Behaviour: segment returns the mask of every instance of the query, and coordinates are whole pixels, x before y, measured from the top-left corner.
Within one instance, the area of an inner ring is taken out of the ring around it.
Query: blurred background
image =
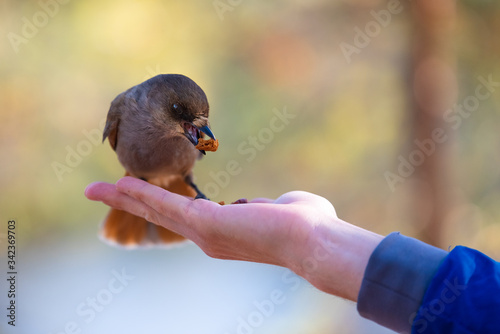
[[[108,211],[105,205],[89,201],[82,195],[87,184],[98,180],[114,182],[124,173],[108,143],[100,143],[104,119],[113,98],[121,92],[159,73],[181,73],[190,77],[206,91],[211,107],[211,125],[221,144],[218,153],[208,154],[195,168],[196,181],[211,199],[228,201],[243,197],[276,197],[285,192],[298,189],[316,193],[331,200],[341,218],[384,235],[397,230],[445,249],[460,244],[477,248],[500,261],[500,71],[500,3],[493,0],[434,1],[360,0],[243,1],[229,0],[202,1],[58,0],[22,1],[2,0],[0,14],[0,142],[1,294],[0,333],[386,333],[390,332],[361,318],[352,303],[321,293],[283,267],[210,259],[192,243],[169,250],[126,251],[103,244],[97,237],[98,225]],[[7,325],[7,220],[16,219],[17,263],[16,327]],[[229,160],[237,161],[242,171],[225,179],[222,175]],[[268,302],[278,295],[279,302]]]

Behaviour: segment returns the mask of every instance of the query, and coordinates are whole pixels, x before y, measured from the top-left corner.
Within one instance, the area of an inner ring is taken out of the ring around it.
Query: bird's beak
[[[210,138],[215,139],[215,137],[211,130],[208,126],[197,127],[191,123],[185,123],[184,126],[184,134],[189,140],[192,144],[196,146],[198,143],[199,138],[202,138],[203,134],[201,133],[203,133],[209,136]],[[200,151],[204,154],[206,153],[205,152],[201,150]]]
[[[216,139],[210,128],[208,126],[204,126],[197,129],[199,129],[199,130],[207,135],[211,138],[215,140]]]
[[[208,126],[205,126],[197,128],[198,130],[207,135],[211,138],[215,140],[215,137],[211,130]],[[206,152],[203,150],[198,150],[204,155],[206,155]],[[199,138],[202,138],[202,134],[200,134]]]

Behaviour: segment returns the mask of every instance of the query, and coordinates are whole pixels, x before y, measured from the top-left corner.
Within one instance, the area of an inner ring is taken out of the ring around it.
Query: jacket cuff
[[[418,240],[404,236],[397,232],[393,232],[383,239],[371,255],[365,271],[358,298],[357,308],[360,315],[399,333],[411,333],[411,325],[420,306],[428,286],[443,259],[447,256],[448,252],[424,243]]]

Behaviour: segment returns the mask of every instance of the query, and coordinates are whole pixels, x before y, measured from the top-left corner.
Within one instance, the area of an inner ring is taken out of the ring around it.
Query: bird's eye
[[[187,121],[192,122],[192,116],[186,108],[185,106],[177,103],[173,103],[175,104],[172,104],[171,109],[174,115],[176,115],[177,118]]]
[[[172,105],[172,109],[176,114],[181,115],[183,114],[183,109],[179,104],[175,103]]]

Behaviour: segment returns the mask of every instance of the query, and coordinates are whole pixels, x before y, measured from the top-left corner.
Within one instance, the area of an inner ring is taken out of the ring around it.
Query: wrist
[[[309,235],[306,244],[302,247],[298,247],[300,254],[295,257],[294,264],[290,267],[299,275],[303,277],[320,290],[353,301],[357,300],[363,277],[369,259],[374,250],[384,237],[348,223],[335,217],[332,221],[314,227]]]

